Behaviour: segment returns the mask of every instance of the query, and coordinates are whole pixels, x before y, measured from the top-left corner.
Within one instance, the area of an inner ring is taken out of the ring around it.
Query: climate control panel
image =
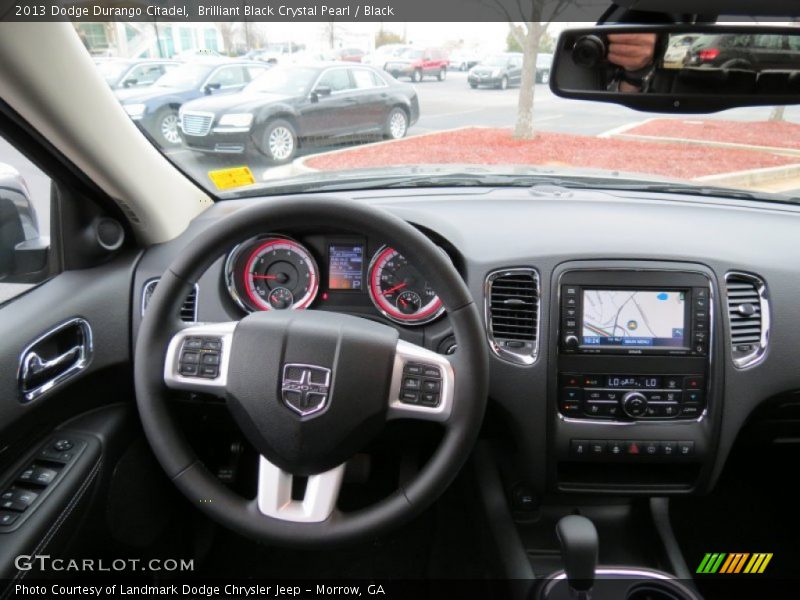
[[[640,375],[594,374],[561,373],[559,377],[559,413],[568,418],[629,421],[634,420],[697,420],[706,410],[705,377],[700,374]]]

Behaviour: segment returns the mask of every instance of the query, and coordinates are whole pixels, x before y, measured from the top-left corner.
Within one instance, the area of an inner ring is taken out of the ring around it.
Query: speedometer
[[[229,290],[234,300],[247,311],[269,310],[304,309],[315,299],[319,286],[319,271],[315,260],[306,248],[292,239],[274,236],[263,238],[257,238],[238,247],[229,256],[226,266]]]
[[[444,310],[443,304],[429,283],[416,268],[394,249],[384,246],[374,255],[369,268],[369,294],[376,307],[388,318],[401,324],[420,324],[428,322],[441,315]]]

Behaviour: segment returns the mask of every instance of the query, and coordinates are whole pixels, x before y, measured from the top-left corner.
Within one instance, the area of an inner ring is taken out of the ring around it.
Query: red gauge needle
[[[277,279],[277,275],[252,275],[253,278],[256,279],[273,280]]]
[[[404,283],[399,284],[383,292],[383,295],[387,295],[402,288],[407,286],[408,284],[404,282]]]

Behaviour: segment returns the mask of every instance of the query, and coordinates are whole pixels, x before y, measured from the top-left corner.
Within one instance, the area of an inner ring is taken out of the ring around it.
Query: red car
[[[437,48],[416,49],[410,48],[397,57],[392,58],[383,68],[396,78],[403,77],[408,77],[414,82],[420,82],[424,76],[434,76],[440,81],[445,79],[449,63],[447,54],[443,49]]]
[[[366,53],[362,50],[357,48],[342,48],[334,51],[334,60],[349,62],[354,62],[361,63]]]

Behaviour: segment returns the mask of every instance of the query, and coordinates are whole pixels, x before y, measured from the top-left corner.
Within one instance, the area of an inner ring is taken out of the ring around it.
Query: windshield
[[[207,65],[192,64],[188,64],[176,68],[170,71],[158,79],[154,85],[162,87],[172,87],[184,89],[188,89],[198,87],[204,80],[208,74],[210,69]]]
[[[509,61],[509,57],[501,55],[496,55],[488,58],[480,62],[481,65],[486,66],[506,66]]]
[[[130,118],[174,165],[218,199],[332,189],[345,190],[386,187],[456,185],[535,185],[548,179],[558,185],[581,185],[589,181],[630,189],[685,189],[697,195],[720,189],[744,191],[777,200],[800,198],[800,109],[796,106],[758,106],[698,115],[639,112],[621,105],[557,97],[550,89],[550,73],[559,36],[564,30],[591,27],[591,22],[552,23],[529,34],[526,23],[484,22],[425,23],[359,22],[337,23],[309,22],[188,23],[172,27],[173,43],[158,45],[150,35],[126,41],[119,34],[101,39],[84,35],[89,53],[120,56],[118,60],[98,60],[94,68],[107,81],[122,68],[126,53],[167,60],[181,54],[183,63],[160,77],[155,86],[181,91],[142,101],[142,90],[114,90]],[[737,59],[738,45],[720,45],[725,36],[686,33],[664,40],[664,68],[679,69],[691,64],[720,64]],[[247,176],[227,178],[223,185],[214,173],[234,167],[246,169]],[[652,63],[633,72],[647,77]],[[275,52],[269,59],[257,60],[258,52]],[[211,60],[202,55],[213,50],[222,57]],[[90,28],[99,35],[105,28]]]
[[[129,63],[121,61],[109,61],[105,62],[97,62],[97,68],[102,77],[111,85],[115,84],[129,68]]]
[[[246,92],[265,93],[288,95],[300,95],[306,92],[316,77],[319,71],[317,69],[298,67],[291,68],[277,67],[260,76],[247,86]]]
[[[400,56],[404,58],[411,59],[419,59],[423,57],[423,51],[414,49],[407,49],[402,52]]]

